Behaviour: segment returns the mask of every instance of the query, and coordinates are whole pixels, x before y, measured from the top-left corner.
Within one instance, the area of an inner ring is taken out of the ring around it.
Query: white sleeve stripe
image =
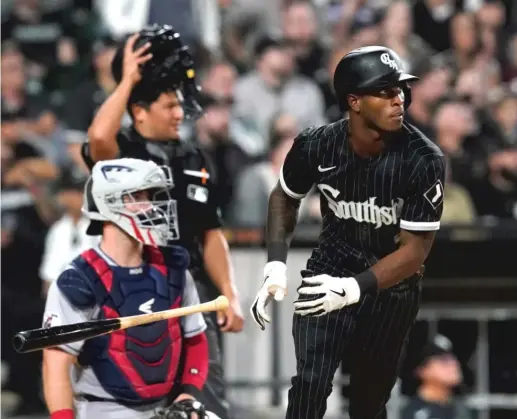
[[[202,326],[194,330],[190,331],[184,331],[183,335],[184,335],[185,338],[190,338],[198,335],[204,332],[207,328],[206,324],[203,324]]]
[[[411,221],[401,220],[400,223],[400,228],[410,231],[432,231],[439,230],[440,226],[440,221],[432,222],[415,222]]]
[[[294,199],[300,199],[304,198],[307,194],[300,194],[293,191],[286,185],[283,175],[283,165],[280,170],[280,174],[279,178],[280,184],[284,192],[289,196]]]

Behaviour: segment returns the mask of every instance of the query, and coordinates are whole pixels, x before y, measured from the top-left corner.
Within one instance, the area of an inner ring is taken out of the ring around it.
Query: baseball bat
[[[17,333],[13,338],[13,345],[15,350],[19,353],[26,353],[101,336],[112,332],[163,320],[185,316],[197,313],[210,312],[224,310],[228,307],[229,303],[228,299],[224,296],[220,296],[214,300],[205,303],[152,313],[123,317],[112,319],[104,319],[47,328],[42,328],[24,331]]]

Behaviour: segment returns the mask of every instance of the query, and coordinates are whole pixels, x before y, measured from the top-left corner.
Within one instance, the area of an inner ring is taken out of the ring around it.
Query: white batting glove
[[[304,316],[321,316],[349,305],[355,304],[359,301],[361,294],[359,286],[355,278],[349,277],[340,278],[324,274],[302,279],[302,287],[298,289],[299,296],[298,300],[294,303],[295,309],[295,313]]]
[[[270,317],[265,310],[267,306],[273,297],[277,301],[281,301],[287,293],[287,268],[285,263],[278,261],[273,261],[266,264],[264,268],[264,282],[256,297],[250,310],[254,320],[262,330],[265,330],[265,322],[270,323],[271,321]]]

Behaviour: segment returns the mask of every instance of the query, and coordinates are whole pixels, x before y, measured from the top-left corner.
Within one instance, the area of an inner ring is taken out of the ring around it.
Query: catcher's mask
[[[141,66],[142,79],[134,88],[130,98],[131,103],[143,102],[148,104],[154,102],[162,92],[175,91],[181,103],[187,119],[195,119],[203,113],[198,96],[201,89],[196,80],[193,59],[189,51],[188,46],[183,44],[179,33],[170,25],[153,25],[142,29],[139,33],[139,37],[135,43],[134,51],[149,42],[151,45],[148,52],[153,54],[152,58]],[[113,77],[118,84],[121,80],[124,50],[125,42],[119,46],[113,59],[111,68]]]

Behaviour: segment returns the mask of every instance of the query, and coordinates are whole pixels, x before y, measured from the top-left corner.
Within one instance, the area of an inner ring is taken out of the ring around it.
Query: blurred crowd
[[[474,223],[482,218],[517,219],[517,2],[510,0],[303,0],[13,0],[2,2],[1,93],[1,165],[2,317],[11,319],[4,334],[22,329],[21,325],[40,323],[40,294],[74,255],[93,244],[84,233],[85,221],[81,216],[82,189],[87,171],[79,153],[95,111],[115,87],[109,66],[120,38],[150,23],[173,24],[187,41],[195,58],[198,78],[203,90],[204,116],[195,121],[187,121],[182,129],[183,141],[197,142],[212,159],[219,186],[223,217],[228,226],[259,227],[265,223],[268,194],[277,181],[280,168],[297,132],[309,126],[323,124],[342,118],[332,91],[332,75],[338,61],[347,51],[365,45],[385,45],[399,53],[408,71],[421,79],[412,85],[413,101],[406,118],[439,145],[449,159],[443,223]],[[9,388],[29,398],[38,392],[26,385],[36,373],[28,355],[20,359],[12,352],[8,339],[2,339],[2,356],[16,372],[7,380]],[[319,199],[315,190],[302,205],[302,223],[320,223]]]

